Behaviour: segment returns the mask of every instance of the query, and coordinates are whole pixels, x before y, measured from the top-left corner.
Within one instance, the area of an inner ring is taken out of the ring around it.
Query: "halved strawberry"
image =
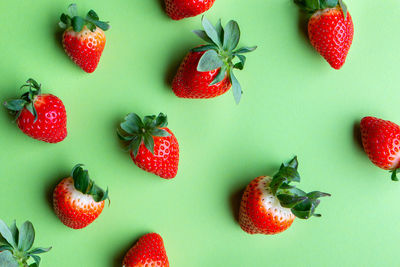
[[[68,9],[70,14],[61,14],[59,26],[65,30],[63,36],[63,47],[68,56],[80,67],[86,72],[91,73],[96,69],[105,46],[106,40],[104,32],[110,28],[108,22],[99,21],[99,18],[95,11],[91,10],[88,12],[85,18],[78,16],[77,8],[76,4],[71,4]]]
[[[143,120],[135,113],[130,113],[125,117],[125,121],[120,124],[120,128],[117,132],[119,137],[123,140],[130,142],[128,147],[132,159],[136,165],[146,171],[157,175],[166,179],[171,179],[175,177],[178,171],[179,155],[179,147],[177,139],[170,129],[166,127],[168,125],[167,116],[161,113],[157,116],[145,116]]]
[[[398,181],[397,172],[399,172],[400,164],[400,126],[392,122],[373,117],[364,117],[361,121],[360,127],[363,146],[365,151],[372,162],[378,167],[392,172],[392,181]]]
[[[71,176],[62,180],[56,187],[53,193],[53,203],[55,212],[63,224],[74,229],[81,229],[92,223],[101,213],[104,207],[105,200],[108,199],[108,188],[106,192],[96,185],[89,177],[88,171],[83,169],[82,164],[78,164],[72,169]]]
[[[313,46],[327,61],[334,69],[340,69],[344,64],[353,39],[354,29],[353,22],[351,16],[342,0],[294,0],[303,10],[313,15],[309,18],[308,31],[310,41]]]
[[[131,248],[125,256],[123,262],[123,267],[139,267],[144,266],[165,267],[169,267],[169,263],[162,237],[156,233],[150,233],[141,237],[137,243]]]
[[[20,88],[28,87],[29,91],[25,93],[18,99],[11,100],[4,103],[5,107],[10,110],[12,114],[16,116],[16,121],[19,128],[27,135],[35,139],[50,143],[57,143],[63,141],[67,135],[67,117],[65,108],[63,102],[56,96],[49,94],[41,94],[41,85],[31,78]]]
[[[289,228],[296,217],[303,219],[307,219],[313,216],[322,216],[319,214],[315,214],[315,210],[321,201],[318,198],[331,195],[317,191],[307,193],[289,184],[292,182],[300,182],[300,176],[297,170],[298,165],[297,156],[287,164],[282,164],[279,171],[273,177],[263,176],[258,177],[251,182],[247,187],[243,195],[239,215],[239,222],[242,229],[249,234],[277,234]]]
[[[196,16],[200,14],[205,12],[211,8],[215,1],[216,0],[165,0],[166,10],[167,14],[173,19],[176,20],[180,20],[184,18]]]
[[[210,21],[203,16],[202,23],[204,30],[197,30],[193,32],[209,44],[198,46],[190,51],[182,62],[174,79],[172,85],[173,92],[179,97],[186,98],[212,98],[223,94],[231,88],[236,102],[239,103],[242,95],[242,89],[238,81],[233,73],[234,69],[243,70],[246,58],[243,54],[253,51],[258,47],[244,47],[237,49],[240,37],[240,31],[237,22],[231,19],[223,29],[220,19],[214,28]],[[236,56],[239,61],[235,62]]]

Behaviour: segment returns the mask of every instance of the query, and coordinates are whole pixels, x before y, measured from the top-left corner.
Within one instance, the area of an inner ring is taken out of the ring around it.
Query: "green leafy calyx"
[[[208,43],[208,44],[194,48],[192,51],[197,52],[201,52],[206,51],[200,59],[197,68],[197,70],[201,72],[206,72],[219,69],[218,74],[209,86],[219,83],[228,77],[232,85],[232,91],[237,105],[241,99],[242,89],[233,72],[233,69],[243,70],[247,58],[242,54],[254,51],[258,47],[244,47],[237,49],[240,38],[240,30],[237,22],[233,20],[229,21],[225,27],[222,27],[221,20],[219,20],[215,26],[203,15],[202,22],[203,30],[197,30],[193,31],[195,34]]]
[[[319,197],[331,196],[330,194],[317,191],[307,193],[301,190],[290,184],[292,182],[300,182],[300,176],[297,170],[298,164],[297,157],[295,157],[287,164],[282,164],[277,174],[274,175],[269,185],[269,187],[273,194],[277,197],[280,202],[281,206],[286,208],[290,208],[293,214],[297,217],[303,219],[307,219],[313,216],[321,217],[321,214],[315,214],[315,210],[320,203]]]
[[[131,113],[126,116],[124,121],[120,125],[120,129],[117,130],[118,136],[123,140],[129,142],[128,149],[132,151],[135,157],[137,156],[140,146],[143,142],[145,146],[153,155],[154,153],[154,137],[167,137],[171,135],[165,129],[161,129],[168,125],[167,116],[161,112],[158,116],[153,115],[151,116],[145,116],[142,120],[136,113]]]
[[[85,18],[78,16],[77,5],[74,3],[68,7],[68,14],[63,13],[60,18],[59,26],[64,29],[68,29],[68,28],[72,27],[75,32],[80,32],[86,25],[93,33],[97,27],[104,31],[109,30],[110,26],[108,22],[100,21],[97,14],[94,10],[90,10],[87,14]]]
[[[4,221],[0,220],[0,266],[15,267],[38,267],[40,263],[41,259],[38,255],[42,253],[47,252],[52,248],[32,248],[34,242],[35,236],[35,231],[33,226],[31,222],[27,221],[22,224],[19,229],[16,225],[16,220],[8,227]],[[28,263],[31,257],[34,261],[30,264]]]
[[[347,19],[347,7],[343,0],[294,0],[294,1],[300,8],[309,13],[313,13],[319,10],[322,10],[328,8],[340,7],[342,10],[345,19]]]
[[[108,187],[106,191],[103,190],[103,189],[96,185],[94,181],[89,178],[89,175],[88,170],[83,169],[84,164],[78,164],[72,169],[71,176],[74,181],[74,185],[75,189],[83,193],[84,194],[91,195],[96,202],[100,202],[109,199],[108,194]]]
[[[41,93],[41,85],[34,80],[34,79],[31,78],[27,80],[25,84],[20,87],[20,89],[27,87],[29,88],[28,92],[24,92],[19,99],[15,99],[8,101],[4,102],[4,106],[14,115],[18,118],[23,109],[26,108],[35,118],[34,122],[36,122],[38,116],[34,105],[37,95],[38,97]]]

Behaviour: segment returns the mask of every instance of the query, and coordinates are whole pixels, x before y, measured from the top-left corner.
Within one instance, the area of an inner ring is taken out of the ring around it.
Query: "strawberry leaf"
[[[73,17],[74,17],[78,15],[77,6],[75,3],[73,3],[69,5],[68,10],[68,11],[72,18]]]
[[[213,45],[205,45],[197,47],[192,49],[193,52],[200,52],[209,50],[213,49],[214,50],[218,50],[218,47],[216,45],[212,44]]]
[[[192,32],[205,41],[209,43],[213,43],[213,42],[204,30],[193,30]]]
[[[32,247],[35,237],[35,232],[32,223],[28,221],[25,221],[20,228],[19,233],[18,245],[18,249],[21,251],[27,251]]]
[[[0,218],[0,234],[8,243],[9,244],[13,247],[17,247],[17,241],[14,239],[13,234],[6,224]]]
[[[239,54],[248,53],[253,51],[257,49],[257,46],[252,46],[254,47],[243,47],[235,51],[234,50],[234,54]]]
[[[223,46],[222,45],[220,38],[217,31],[208,19],[204,16],[203,16],[202,20],[202,24],[205,31],[207,35],[212,41],[214,43],[219,47]]]
[[[223,42],[223,49],[226,51],[232,51],[237,47],[240,37],[240,30],[238,25],[236,21],[230,20],[225,27]]]
[[[154,154],[154,140],[152,136],[148,135],[144,135],[144,144],[147,149],[153,154]]]
[[[232,86],[232,90],[233,94],[236,104],[239,104],[242,94],[243,93],[240,85],[238,81],[232,71],[230,71],[230,79]]]
[[[77,32],[83,31],[82,30],[85,24],[85,20],[81,17],[77,16],[73,16],[75,17],[72,17],[71,23],[74,31]]]
[[[18,267],[19,265],[17,261],[13,256],[11,252],[7,250],[8,251],[4,251],[0,252],[0,266],[13,267]]]
[[[220,58],[218,54],[215,50],[209,50],[205,52],[200,59],[197,68],[197,70],[201,72],[206,72],[220,68],[224,64]]]

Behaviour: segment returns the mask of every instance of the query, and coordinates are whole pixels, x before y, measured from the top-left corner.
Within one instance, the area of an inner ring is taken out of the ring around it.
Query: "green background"
[[[44,92],[50,92],[63,99],[68,115],[68,138],[61,143],[54,145],[36,141],[22,134],[4,109],[0,114],[0,178],[0,217],[8,223],[15,218],[19,224],[28,219],[34,223],[37,233],[36,246],[53,245],[53,250],[42,257],[42,266],[81,266],[85,267],[120,266],[123,255],[142,234],[153,231],[160,233],[164,239],[171,266],[400,266],[398,256],[400,183],[391,182],[388,173],[374,166],[360,148],[356,124],[363,116],[372,115],[400,123],[399,100],[399,23],[400,1],[347,0],[354,23],[355,37],[346,63],[340,71],[335,71],[313,49],[307,39],[298,9],[290,0],[218,0],[206,16],[214,23],[220,16],[225,24],[231,18],[238,20],[242,33],[241,45],[258,45],[259,49],[250,54],[244,71],[236,73],[245,91],[240,106],[236,106],[231,92],[212,100],[188,100],[175,97],[169,84],[180,62],[189,49],[203,42],[190,32],[200,27],[200,16],[176,22],[166,16],[159,0],[99,1],[76,1],[82,14],[92,8],[97,11],[101,19],[111,21],[112,28],[107,32],[107,43],[98,68],[93,74],[87,74],[73,64],[63,51],[57,26],[59,15],[67,9],[69,1],[16,0],[0,2],[1,17],[1,100],[20,96],[19,86],[30,76],[42,83]],[[289,230],[276,236],[249,235],[242,231],[236,220],[242,190],[254,178],[261,175],[272,175],[282,162],[289,159],[298,154],[302,179],[301,188],[307,191],[318,190],[330,192],[333,197],[323,199],[319,209],[323,217],[302,221],[297,219]],[[180,146],[180,163],[177,178],[168,181],[140,170],[123,150],[114,132],[118,124],[129,111],[147,115],[163,112],[169,115],[169,126],[178,138]],[[82,230],[73,230],[64,226],[52,212],[51,199],[52,188],[67,175],[76,163],[84,163],[95,181],[101,186],[110,188],[111,203],[93,224]]]

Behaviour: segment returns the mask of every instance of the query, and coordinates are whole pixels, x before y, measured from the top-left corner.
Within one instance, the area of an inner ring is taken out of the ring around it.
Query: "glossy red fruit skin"
[[[99,28],[96,29],[95,32],[91,32],[85,25],[81,32],[78,33],[74,32],[72,28],[66,30],[63,35],[63,46],[65,51],[70,58],[81,68],[87,73],[91,73],[95,71],[99,62],[106,43],[106,38],[104,32]]]
[[[291,215],[288,220],[281,221],[271,211],[267,211],[262,204],[262,200],[266,197],[258,188],[261,182],[264,186],[271,181],[270,177],[261,176],[256,178],[247,186],[243,195],[240,208],[239,219],[239,223],[242,229],[246,232],[250,234],[261,234],[270,235],[279,233],[284,231],[290,227],[294,220],[294,215]]]
[[[97,203],[93,200],[91,203],[84,206],[79,205],[80,200],[74,199],[73,194],[75,193],[70,190],[74,183],[73,179],[70,177],[64,179],[58,184],[53,192],[53,207],[56,214],[64,225],[73,229],[81,229],[87,226],[93,222],[101,213],[104,207],[105,200]],[[78,192],[79,196],[82,193]]]
[[[123,263],[123,267],[135,267],[146,266],[165,267],[169,267],[169,263],[167,255],[165,249],[162,237],[156,233],[150,233],[141,237],[137,243],[128,251],[124,258]]]
[[[194,98],[198,99],[207,98],[211,98],[216,97],[225,93],[231,88],[231,84],[227,76],[225,79],[218,83],[214,85],[210,86],[209,85],[214,79],[218,75],[219,69],[207,72],[201,72],[197,71],[197,66],[199,61],[201,57],[205,52],[189,52],[181,64],[175,77],[172,84],[172,89],[176,96],[183,98]]]
[[[160,128],[167,131],[171,135],[167,137],[154,137],[154,155],[147,149],[143,143],[140,146],[136,158],[131,150],[130,154],[132,159],[137,166],[146,171],[157,175],[165,179],[170,179],[174,178],[177,174],[179,161],[179,145],[177,140],[175,136],[170,129],[166,128]]]
[[[363,146],[366,153],[373,163],[380,168],[387,170],[393,170],[400,167],[400,126],[392,122],[372,117],[366,117],[361,120],[360,128]]]
[[[166,13],[174,20],[180,20],[184,18],[196,16],[203,13],[211,8],[215,1],[216,0],[165,0],[166,9]]]
[[[23,109],[17,119],[17,125],[25,134],[35,139],[50,143],[57,143],[63,141],[67,135],[67,120],[66,111],[63,102],[56,96],[49,94],[43,94],[36,97],[34,101],[34,105],[37,113],[37,119],[34,123],[35,116],[25,108]]]
[[[319,11],[313,14],[308,23],[308,32],[310,41],[313,46],[326,60],[334,69],[340,69],[344,64],[351,45],[353,40],[354,30],[353,22],[350,14],[348,11],[346,21],[341,8],[336,7],[334,8],[330,8]]]

